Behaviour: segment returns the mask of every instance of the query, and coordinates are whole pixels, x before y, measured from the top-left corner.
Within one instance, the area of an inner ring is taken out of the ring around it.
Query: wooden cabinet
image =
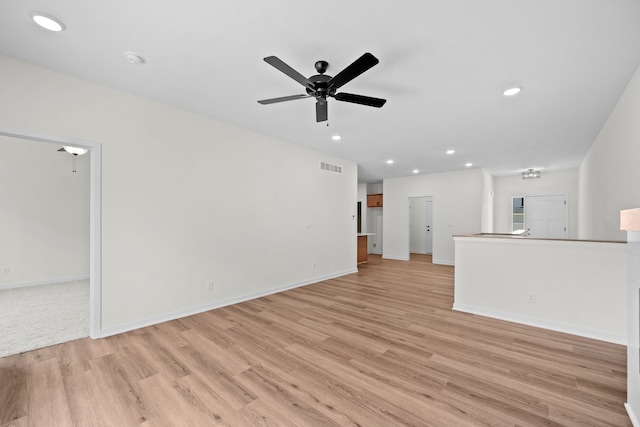
[[[370,207],[382,207],[383,205],[383,194],[370,194],[368,195],[367,196],[367,206]]]
[[[357,238],[357,263],[362,263],[367,262],[368,254],[368,240],[367,235],[359,235]]]

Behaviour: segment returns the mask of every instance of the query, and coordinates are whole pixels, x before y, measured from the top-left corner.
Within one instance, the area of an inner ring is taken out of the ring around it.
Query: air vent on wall
[[[320,168],[328,171],[341,174],[342,172],[342,168],[343,167],[324,162],[320,162]]]

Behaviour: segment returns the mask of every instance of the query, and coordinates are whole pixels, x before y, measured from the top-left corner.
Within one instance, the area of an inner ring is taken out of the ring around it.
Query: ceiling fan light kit
[[[275,56],[265,57],[263,60],[305,87],[306,94],[294,95],[257,101],[263,105],[312,97],[316,99],[316,122],[328,121],[327,98],[332,96],[335,100],[380,108],[385,104],[387,100],[372,97],[341,92],[337,93],[338,89],[353,79],[379,63],[378,58],[367,52],[339,73],[333,77],[325,74],[329,66],[327,61],[321,60],[314,63],[317,74],[307,78]]]
[[[82,156],[88,152],[88,149],[80,147],[70,146],[66,145],[56,151],[70,153],[73,157],[73,165],[72,172],[75,173],[77,172],[76,165],[76,158],[78,155]]]

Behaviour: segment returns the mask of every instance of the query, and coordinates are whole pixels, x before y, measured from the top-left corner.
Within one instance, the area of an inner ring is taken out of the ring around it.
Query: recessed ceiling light
[[[446,154],[451,155],[455,153],[455,150],[451,149],[449,150],[448,151],[447,149]]]
[[[522,88],[520,87],[514,87],[512,88],[506,89],[503,93],[504,96],[512,96],[516,95],[521,92]]]
[[[385,162],[388,164],[393,164],[394,162],[394,160],[390,159]]]
[[[339,135],[334,135],[330,138],[332,138],[332,140],[337,141],[341,140],[341,136]]]
[[[41,27],[50,31],[59,32],[65,30],[65,25],[59,20],[49,15],[37,12],[31,14],[33,20]]]
[[[415,174],[419,173],[419,170],[418,169],[414,169],[412,172]]]
[[[471,162],[467,163],[466,162],[465,167],[469,167],[473,166],[473,163],[469,163]]]

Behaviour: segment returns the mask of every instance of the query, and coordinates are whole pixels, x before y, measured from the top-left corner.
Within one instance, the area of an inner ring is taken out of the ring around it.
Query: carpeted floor
[[[89,281],[76,281],[71,282],[47,285],[0,290],[0,357],[11,355],[89,336]]]

